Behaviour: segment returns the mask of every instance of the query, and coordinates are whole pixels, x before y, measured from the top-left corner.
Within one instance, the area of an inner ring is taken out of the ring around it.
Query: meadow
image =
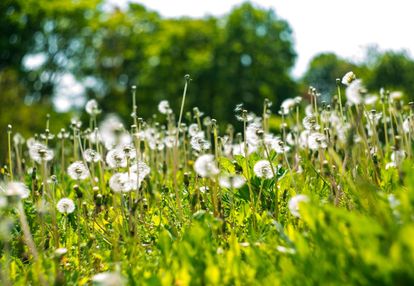
[[[350,72],[331,84],[338,90],[329,102],[324,101],[316,89],[310,87],[307,97],[287,98],[277,110],[268,99],[264,101],[262,114],[253,114],[241,104],[227,110],[238,118],[239,125],[226,127],[197,108],[186,106],[187,89],[191,87],[189,75],[185,77],[181,109],[173,111],[165,99],[158,104],[159,113],[148,119],[140,118],[140,103],[136,101],[136,86],[131,89],[131,122],[122,122],[116,114],[102,114],[97,102],[91,99],[84,108],[90,119],[86,124],[74,119],[57,134],[49,132],[55,118],[45,117],[45,131],[25,139],[10,125],[7,131],[8,163],[2,170],[2,184],[0,190],[0,245],[1,285],[410,285],[414,283],[414,213],[413,138],[414,132],[413,103],[408,103],[404,94],[397,91],[380,90],[378,94],[368,94],[362,82]]]

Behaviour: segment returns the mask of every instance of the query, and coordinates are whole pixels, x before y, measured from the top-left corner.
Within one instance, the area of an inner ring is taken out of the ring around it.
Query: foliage
[[[179,130],[174,116],[168,108],[161,109],[160,120],[146,122],[133,116],[130,128],[122,126],[116,118],[100,120],[99,107],[89,101],[86,108],[91,124],[84,129],[74,121],[69,129],[71,134],[60,133],[58,138],[49,138],[47,131],[26,147],[21,140],[11,142],[9,168],[2,173],[4,182],[0,192],[0,225],[1,281],[3,285],[89,285],[173,285],[356,285],[410,285],[413,281],[414,245],[411,238],[414,230],[413,213],[414,202],[413,153],[413,116],[404,108],[397,114],[400,99],[386,98],[386,102],[352,105],[348,98],[355,80],[344,90],[349,107],[344,114],[340,105],[333,103],[330,109],[319,105],[315,97],[309,107],[295,99],[279,120],[269,121],[267,109],[270,102],[265,102],[264,119],[245,112],[237,114],[244,131],[242,136],[234,135],[230,129],[221,135],[215,122],[201,123],[205,117],[198,113],[182,121]],[[370,111],[374,105],[384,105],[383,113]],[[277,124],[278,135],[269,132],[269,126]],[[57,123],[52,119],[49,123],[51,129]],[[90,130],[99,130],[97,138]]]

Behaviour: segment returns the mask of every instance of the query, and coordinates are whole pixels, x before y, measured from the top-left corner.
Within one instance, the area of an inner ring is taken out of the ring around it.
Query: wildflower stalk
[[[21,178],[23,173],[21,159],[21,153],[22,155],[21,146],[19,144],[15,143],[14,146],[16,160],[17,170],[17,175],[20,179]]]
[[[248,156],[247,134],[247,110],[243,110],[242,113],[243,122],[244,142],[244,150],[245,160],[244,160],[247,178],[247,183],[249,191],[250,199],[250,206],[252,211],[253,219],[253,225],[255,230],[256,228],[256,212],[254,200],[254,196],[252,188],[250,181],[251,178],[250,171]]]
[[[4,286],[10,286],[12,285],[9,276],[10,278],[10,271],[11,257],[11,253],[10,244],[8,240],[3,243],[4,245],[3,249],[4,263],[0,263],[0,269],[2,269],[1,273],[2,275],[0,281],[4,283]]]
[[[19,214],[19,219],[20,223],[23,233],[23,235],[25,242],[28,247],[29,251],[33,257],[34,261],[36,265],[36,270],[39,277],[40,283],[43,285],[47,285],[46,281],[45,280],[41,271],[41,265],[39,259],[39,254],[36,248],[36,246],[32,236],[26,215],[23,206],[23,204],[20,200],[17,205],[17,210]]]
[[[59,234],[57,220],[56,212],[56,208],[52,207],[51,210],[52,232],[53,231],[54,242],[55,248],[59,248]],[[54,181],[54,183],[52,186],[51,197],[52,205],[55,206],[56,204],[55,196],[56,188],[56,181]]]
[[[338,94],[339,108],[340,108],[341,122],[343,126],[344,123],[344,116],[342,104],[341,92],[340,83],[340,79],[338,78],[337,77],[336,82]]]
[[[9,166],[10,180],[12,181],[14,180],[13,175],[12,155],[11,140],[12,127],[9,123],[8,128],[8,132],[7,130],[8,138],[8,154]]]
[[[184,106],[187,90],[188,85],[190,81],[191,80],[189,75],[188,74],[184,76],[185,80],[185,84],[184,87],[183,94],[180,111],[177,127],[174,148],[174,158],[173,179],[173,183],[175,192],[177,208],[178,208],[178,213],[181,220],[183,216],[180,193],[178,189],[177,177],[178,167],[179,154],[178,146],[180,129],[183,112]]]
[[[220,204],[218,190],[218,175],[216,175],[213,185],[212,199],[214,211],[214,216],[218,216],[220,212]],[[218,159],[218,140],[217,129],[216,120],[212,118],[212,123],[214,142],[215,157],[217,161]]]
[[[279,197],[277,186],[277,175],[270,157],[270,153],[266,145],[263,141],[263,138],[262,140],[262,144],[264,148],[266,157],[269,163],[273,177],[275,180],[274,184],[275,200],[275,217],[276,221],[278,219],[279,211],[279,200],[278,195]],[[293,176],[292,179],[293,181]]]
[[[386,104],[384,96],[384,94],[381,99],[382,106],[383,118],[383,124],[385,139],[385,150],[386,152],[389,146],[388,132],[387,121],[386,122],[387,117],[386,112],[386,108],[385,104]]]

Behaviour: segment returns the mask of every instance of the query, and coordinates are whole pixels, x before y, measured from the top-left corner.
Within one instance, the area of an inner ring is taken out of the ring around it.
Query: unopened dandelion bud
[[[31,179],[34,180],[36,179],[36,174],[37,168],[35,167],[32,168]]]
[[[10,124],[8,124],[8,132],[11,132],[12,130],[12,125]]]
[[[241,173],[243,172],[243,168],[238,164],[236,160],[235,160],[232,162],[235,167],[236,174],[237,173]]]
[[[341,80],[340,78],[336,78],[336,85],[339,86],[340,86]]]
[[[398,135],[396,135],[395,138],[395,146],[396,150],[399,150],[400,145],[401,141],[401,137]]]
[[[189,74],[186,74],[184,77],[184,78],[187,82],[191,81],[191,78]]]
[[[133,213],[138,209],[139,204],[139,200],[134,200],[131,210],[132,214]]]
[[[378,162],[378,157],[376,153],[375,152],[372,156],[372,159],[375,165],[378,165],[379,161]]]
[[[83,196],[83,194],[79,186],[79,184],[78,186],[77,184],[73,186],[73,188],[75,192],[78,199],[81,199]]]
[[[57,182],[57,176],[56,175],[52,175],[50,178],[53,183],[56,184]]]
[[[187,188],[188,187],[190,182],[189,177],[190,179],[190,176],[188,172],[184,173],[184,179],[183,177],[184,184]]]
[[[95,205],[98,207],[102,206],[103,201],[103,197],[102,195],[98,193],[98,195],[97,193],[94,197],[95,201]]]
[[[194,107],[193,110],[193,112],[195,116],[199,116],[200,112],[198,108],[196,107]]]

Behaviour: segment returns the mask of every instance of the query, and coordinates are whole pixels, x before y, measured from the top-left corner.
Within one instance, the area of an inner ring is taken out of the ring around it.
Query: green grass
[[[304,132],[305,103],[297,103],[282,117],[268,119],[269,103],[264,108],[265,120],[259,120],[257,126],[247,122],[247,112],[241,112],[240,128],[246,125],[242,134],[219,133],[215,123],[205,126],[197,113],[193,121],[205,135],[207,149],[197,153],[185,128],[178,134],[173,113],[158,115],[158,122],[134,118],[134,127],[122,128],[117,124],[97,125],[96,113],[92,112],[89,131],[73,124],[70,137],[49,138],[38,136],[37,140],[55,152],[52,160],[34,160],[25,144],[10,140],[9,165],[3,169],[4,183],[0,192],[0,245],[1,285],[120,285],[120,281],[91,282],[95,275],[108,271],[127,285],[409,285],[414,283],[414,215],[414,185],[412,149],[412,124],[411,109],[400,100],[391,100],[386,96],[374,106],[344,106],[345,116],[341,118],[339,104],[327,107],[317,103],[313,94],[312,103],[315,123],[321,126],[309,133],[319,132],[323,136],[315,142],[300,142],[300,133]],[[127,170],[136,163],[135,156],[152,170],[141,182],[138,191],[136,181],[121,193],[112,191],[109,181],[114,174],[122,172],[132,177],[138,174]],[[130,136],[132,152],[123,166],[110,169],[105,157],[109,150],[104,146],[112,140],[118,144],[123,136]],[[90,176],[82,180],[74,180],[67,168],[74,161],[81,161],[86,149],[93,149],[104,158],[97,163],[86,163]],[[194,169],[194,164],[201,154],[213,154],[210,176],[200,177]],[[222,175],[243,177],[245,183],[240,189],[224,187],[218,183]],[[11,181],[23,182],[31,194],[23,200],[11,192]],[[72,198],[76,210],[69,214],[60,213],[55,205],[62,198]],[[259,160],[271,163],[269,178],[262,178],[253,168]],[[247,156],[228,153],[229,143],[240,144],[242,154],[253,144],[257,148]],[[375,124],[365,113],[375,107],[383,114]],[[301,193],[309,198],[297,206],[298,216],[290,200]],[[104,140],[98,143],[90,139],[89,132],[99,127]],[[278,130],[281,142],[268,140],[269,129]],[[272,144],[291,147],[285,154]],[[161,149],[161,142],[169,135],[170,141]],[[323,120],[327,112],[337,119]]]

